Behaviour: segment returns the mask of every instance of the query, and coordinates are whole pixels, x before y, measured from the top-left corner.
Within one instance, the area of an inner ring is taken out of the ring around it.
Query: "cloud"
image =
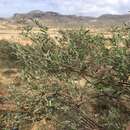
[[[58,8],[61,12],[66,13],[81,15],[91,15],[95,16],[100,15],[106,13],[118,14],[121,13],[126,13],[128,12],[128,8],[129,6],[127,5],[130,5],[130,1],[128,0],[103,0],[105,1],[101,0],[76,0],[78,1],[74,0],[52,0],[50,1],[57,5]]]
[[[98,16],[102,14],[106,14],[110,13],[115,14],[127,13],[130,8],[129,6],[130,4],[130,0],[25,0],[0,0],[0,7],[1,9],[0,16],[10,16],[14,13],[19,12],[28,12],[28,11],[37,9],[39,10],[48,11],[46,10],[58,12],[64,14],[72,14],[90,16]]]

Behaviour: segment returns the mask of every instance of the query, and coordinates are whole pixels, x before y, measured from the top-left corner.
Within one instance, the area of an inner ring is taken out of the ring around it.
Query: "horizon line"
[[[10,18],[14,16],[16,14],[27,14],[32,12],[33,11],[38,11],[44,13],[50,12],[60,14],[58,15],[71,16],[84,17],[91,17],[96,18],[100,17],[104,15],[118,15],[116,16],[126,15],[130,14],[130,11],[129,11],[125,13],[106,13],[96,16],[88,15],[74,14],[61,13],[61,12],[49,10],[40,10],[37,9],[33,10],[20,12],[16,12],[14,13],[9,16],[0,16],[0,18]]]

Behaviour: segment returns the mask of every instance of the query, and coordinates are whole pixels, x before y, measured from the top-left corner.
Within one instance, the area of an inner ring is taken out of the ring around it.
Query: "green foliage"
[[[15,43],[11,43],[5,40],[0,40],[0,58],[4,58],[2,59],[7,58],[9,60],[16,61],[16,59],[15,55],[12,54],[16,52],[12,52],[14,51],[13,48],[15,48]]]
[[[130,118],[128,105],[122,102],[122,98],[130,96],[130,88],[129,90],[130,83],[129,79],[130,71],[130,52],[130,48],[129,44],[130,36],[127,29],[122,31],[121,30],[117,30],[112,33],[112,38],[106,38],[102,35],[93,35],[84,29],[67,31],[59,31],[59,37],[55,40],[48,35],[48,29],[42,25],[38,22],[35,23],[40,27],[40,32],[34,34],[29,27],[24,33],[24,35],[30,38],[33,42],[31,46],[16,45],[14,49],[15,55],[21,65],[22,72],[21,73],[21,78],[23,82],[22,86],[18,87],[13,85],[12,93],[12,97],[16,102],[19,112],[18,118],[20,126],[26,122],[32,123],[43,119],[44,118],[48,118],[57,123],[57,129],[72,129],[76,130],[81,129],[90,129],[99,128],[101,126],[108,130],[122,130],[124,125]],[[88,102],[95,100],[95,112],[90,115],[88,107]],[[85,84],[82,88],[78,81],[82,78],[86,80]],[[92,95],[89,91],[90,88],[94,91],[95,95]],[[90,117],[95,119],[95,121],[91,121]],[[96,120],[99,123],[95,123]]]

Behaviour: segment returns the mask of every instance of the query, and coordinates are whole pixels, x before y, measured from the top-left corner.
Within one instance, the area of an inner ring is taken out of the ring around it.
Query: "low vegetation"
[[[15,101],[17,108],[16,112],[12,114],[10,113],[6,114],[6,120],[2,121],[3,126],[16,126],[23,129],[27,124],[31,125],[43,121],[41,120],[49,121],[52,125],[51,127],[55,128],[58,130],[91,130],[95,129],[108,130],[121,130],[125,128],[130,118],[130,84],[130,39],[129,28],[126,26],[114,28],[112,34],[112,38],[106,38],[101,34],[94,35],[89,33],[89,30],[80,29],[80,30],[59,31],[59,36],[55,40],[48,35],[48,28],[42,25],[38,21],[36,23],[40,30],[40,32],[34,34],[29,26],[23,34],[32,40],[32,45],[23,46],[19,44],[15,44],[11,45],[11,54],[20,65],[21,75],[20,74],[21,83],[19,86],[14,83],[10,88],[11,98]]]

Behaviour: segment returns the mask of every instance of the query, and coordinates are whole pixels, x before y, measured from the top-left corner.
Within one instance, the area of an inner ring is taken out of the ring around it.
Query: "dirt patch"
[[[56,130],[55,127],[54,123],[51,123],[53,122],[46,120],[48,119],[43,119],[43,120],[34,124],[31,130]]]
[[[15,107],[14,102],[10,101],[7,100],[8,95],[9,97],[8,88],[9,86],[12,82],[17,76],[17,70],[15,69],[11,69],[7,68],[9,69],[4,69],[0,70],[0,111],[15,111],[16,109],[16,105]]]

